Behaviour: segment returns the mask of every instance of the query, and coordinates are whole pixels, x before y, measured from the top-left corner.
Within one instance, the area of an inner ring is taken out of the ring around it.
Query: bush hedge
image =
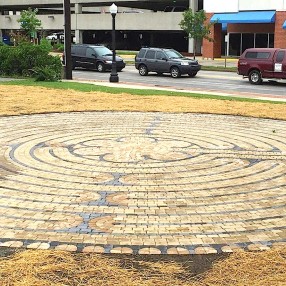
[[[53,46],[53,50],[59,52],[63,52],[64,50],[64,44],[56,44]]]
[[[0,46],[0,75],[9,76],[16,76],[33,77],[37,80],[50,81],[60,80],[62,71],[62,66],[61,61],[59,57],[55,57],[49,54],[51,47],[45,43],[39,45],[35,45],[25,42],[27,43],[22,43],[15,47],[5,46]]]

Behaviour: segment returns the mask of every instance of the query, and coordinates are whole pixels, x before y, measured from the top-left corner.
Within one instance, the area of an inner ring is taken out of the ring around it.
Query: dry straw
[[[71,90],[62,90],[50,89],[42,87],[16,86],[6,86],[0,84],[0,115],[11,115],[41,113],[56,112],[87,111],[137,111],[150,112],[154,111],[165,112],[186,112],[203,113],[226,114],[240,115],[267,118],[273,118],[286,120],[286,104],[281,104],[242,102],[227,100],[199,99],[187,97],[173,96],[139,96],[127,94],[111,94],[99,92],[82,92]]]
[[[186,259],[182,263],[178,260],[174,261],[167,261],[162,256],[158,257],[152,261],[149,256],[116,256],[88,254],[46,250],[42,251],[38,250],[29,250],[16,253],[12,256],[0,259],[0,286],[7,286],[118,286],[213,286],[279,286],[286,285],[286,249],[279,249],[263,252],[238,252],[234,253],[227,258],[220,260],[214,264],[213,268],[198,276],[194,276],[190,271],[190,265]],[[191,263],[192,256],[188,257]]]

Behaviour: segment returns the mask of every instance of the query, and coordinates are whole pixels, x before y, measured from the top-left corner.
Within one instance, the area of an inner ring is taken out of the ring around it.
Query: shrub
[[[4,46],[0,46],[0,74],[4,75],[25,76],[31,76],[45,80],[57,80],[61,78],[62,65],[59,57],[54,57],[49,54],[50,48],[45,42],[40,45],[34,45],[30,43],[22,43],[15,47]],[[42,74],[40,77],[37,75]]]
[[[42,40],[41,38],[40,45],[42,48],[43,49],[47,51],[47,52],[51,52],[53,48],[53,46],[52,46],[50,41],[44,38]]]
[[[36,81],[57,81],[59,79],[56,72],[55,71],[52,67],[46,66],[44,67],[37,67],[33,70]]]
[[[0,49],[0,74],[5,75],[19,75],[19,71],[18,73],[19,68],[19,64],[20,64],[18,60],[18,52],[16,48],[7,46],[1,46]]]
[[[62,69],[62,65],[59,57],[56,57],[49,55],[48,58],[49,65],[42,65],[36,66],[33,70],[33,76],[36,80],[37,81],[56,81],[61,79]]]
[[[55,44],[53,47],[54,50],[58,52],[63,52],[64,50],[64,44]]]

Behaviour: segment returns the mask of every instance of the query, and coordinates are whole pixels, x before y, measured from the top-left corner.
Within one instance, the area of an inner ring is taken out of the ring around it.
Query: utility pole
[[[65,56],[65,79],[67,79],[71,80],[72,78],[72,67],[71,48],[71,13],[70,0],[64,0],[64,36]]]

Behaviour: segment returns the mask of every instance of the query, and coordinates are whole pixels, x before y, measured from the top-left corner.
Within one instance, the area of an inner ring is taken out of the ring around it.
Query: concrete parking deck
[[[52,248],[73,251],[108,253],[173,254],[198,254],[230,252],[236,249],[263,250],[286,241],[286,141],[286,121],[217,115],[118,112],[86,112],[80,113],[50,114],[8,117],[0,117],[0,246],[46,249]]]

